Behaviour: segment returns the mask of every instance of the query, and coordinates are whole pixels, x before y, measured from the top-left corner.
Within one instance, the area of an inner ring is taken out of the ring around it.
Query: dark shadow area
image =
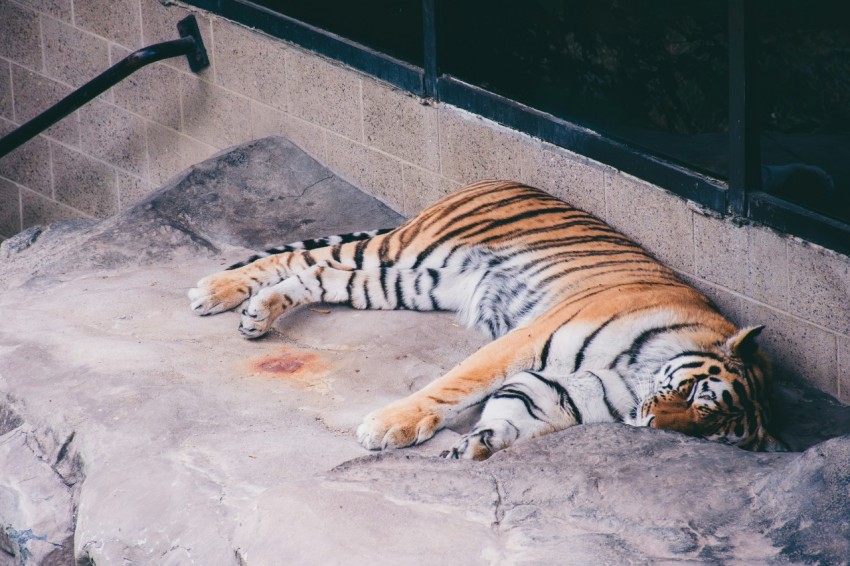
[[[682,3],[674,0],[641,0],[632,2],[576,0],[538,0],[524,3],[475,1],[444,3],[439,21],[444,31],[440,51],[441,71],[475,85],[598,132],[608,137],[718,179],[727,179],[729,163],[729,53],[727,3],[711,0]],[[755,35],[756,77],[752,77],[758,100],[764,191],[833,218],[850,221],[850,99],[850,38],[840,3],[830,0],[801,3],[790,0],[763,0],[757,4],[750,34]]]
[[[772,427],[774,433],[794,451],[803,451],[815,445],[830,439],[850,434],[850,407],[841,403],[829,395],[807,385],[785,381],[776,383],[774,387],[774,397]]]
[[[421,0],[370,0],[366,2],[354,2],[335,0],[313,0],[309,2],[294,0],[254,0],[255,3],[300,21],[328,31],[420,67],[423,67],[423,26]]]
[[[726,3],[713,0],[700,0],[684,3],[673,0],[642,0],[631,2],[575,0],[538,0],[523,3],[474,1],[443,3],[439,22],[444,28],[440,70],[462,80],[593,130],[721,179],[726,177],[729,80]],[[694,138],[701,151],[681,150],[692,142]]]
[[[762,164],[769,167],[803,164],[809,167],[765,187],[765,191],[804,207],[841,220],[850,220],[850,133],[850,29],[846,24],[846,5],[833,0],[816,0],[804,3],[791,0],[758,0],[757,5],[757,33],[759,118],[761,127]]]

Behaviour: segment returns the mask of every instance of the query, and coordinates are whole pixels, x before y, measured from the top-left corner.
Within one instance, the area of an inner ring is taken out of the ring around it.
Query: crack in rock
[[[14,506],[0,508],[0,549],[15,558],[16,564],[63,564],[73,560],[73,535],[76,523],[80,460],[72,444],[75,435],[73,431],[59,447],[55,440],[55,434],[52,430],[35,431],[19,417],[10,419],[11,408],[3,406],[4,422],[19,425],[0,437],[0,466],[7,470],[0,479],[0,500],[16,502]]]
[[[491,476],[491,481],[492,481],[495,493],[494,508],[494,519],[490,527],[497,533],[501,531],[501,524],[505,514],[503,507],[503,489],[498,480],[495,476]]]

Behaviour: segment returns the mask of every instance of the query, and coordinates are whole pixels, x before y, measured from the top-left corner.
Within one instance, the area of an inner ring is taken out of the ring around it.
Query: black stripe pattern
[[[342,244],[369,239],[379,235],[391,232],[394,229],[377,229],[379,230],[361,231],[293,242],[282,246],[271,248],[251,256],[245,260],[234,264],[226,268],[226,270],[234,270],[248,265],[259,259],[288,252],[305,251],[334,246],[338,246]],[[336,260],[339,261],[338,255]]]

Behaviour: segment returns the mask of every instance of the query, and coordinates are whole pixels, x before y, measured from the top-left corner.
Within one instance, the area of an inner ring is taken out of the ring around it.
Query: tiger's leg
[[[213,274],[203,278],[188,293],[191,309],[201,315],[217,314],[234,308],[262,289],[276,284],[314,265],[340,265],[353,268],[374,267],[390,263],[385,253],[382,259],[380,251],[385,240],[390,234],[381,234],[370,239],[308,250],[288,251],[256,259],[245,265]]]
[[[415,393],[367,415],[357,430],[358,439],[363,446],[369,449],[398,448],[425,441],[433,436],[449,420],[455,417],[463,410],[479,403],[501,387],[507,377],[532,367],[539,361],[546,344],[546,338],[552,330],[548,325],[539,322],[532,325],[516,329],[486,345],[449,372]]]
[[[485,460],[495,452],[506,448],[517,441],[524,440],[559,430],[580,422],[581,416],[579,411],[571,411],[568,404],[563,402],[565,393],[560,385],[537,374],[522,372],[512,376],[487,400],[480,419],[471,432],[463,436],[452,449],[443,453],[443,458]]]
[[[316,265],[271,287],[260,290],[249,302],[243,311],[239,330],[245,338],[257,338],[266,333],[276,319],[286,311],[299,305],[316,302],[345,303],[359,309],[373,309],[384,310],[403,309],[423,311],[436,310],[455,310],[460,307],[469,276],[448,270],[427,268],[413,269],[380,268],[374,269],[345,269]]]
[[[483,460],[518,441],[525,440],[560,430],[576,424],[619,421],[633,403],[630,395],[622,396],[624,383],[617,373],[582,372],[561,377],[546,376],[533,372],[522,372],[509,378],[487,401],[479,421],[470,433],[462,437],[452,449],[443,453],[446,458]]]

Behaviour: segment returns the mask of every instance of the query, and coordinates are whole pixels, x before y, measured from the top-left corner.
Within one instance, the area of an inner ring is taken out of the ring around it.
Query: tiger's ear
[[[726,348],[730,355],[742,359],[747,359],[753,356],[758,349],[758,345],[755,340],[764,328],[762,324],[761,326],[749,327],[742,329],[737,333],[728,339],[726,343]]]

